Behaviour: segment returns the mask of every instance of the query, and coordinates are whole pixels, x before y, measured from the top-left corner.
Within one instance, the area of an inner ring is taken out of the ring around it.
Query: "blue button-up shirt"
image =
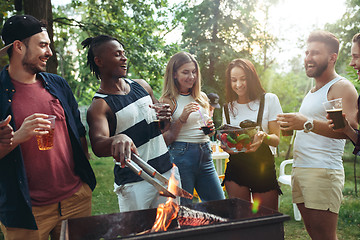
[[[37,229],[36,223],[33,215],[27,179],[21,149],[18,145],[15,149],[0,160],[0,221],[7,227],[11,227],[31,229]],[[43,72],[45,73],[39,73],[38,77],[42,79],[45,89],[60,101],[65,113],[68,131],[73,151],[75,166],[75,172],[83,181],[89,185],[92,190],[95,188],[96,182],[95,176],[90,164],[85,155],[81,146],[80,137],[84,137],[86,133],[85,129],[80,119],[80,114],[78,110],[78,105],[68,84],[64,79],[57,75]],[[13,115],[11,107],[13,97],[15,90],[6,67],[0,72],[0,119],[5,119],[7,115]],[[15,126],[14,117],[12,116],[11,125],[15,131],[21,126]]]

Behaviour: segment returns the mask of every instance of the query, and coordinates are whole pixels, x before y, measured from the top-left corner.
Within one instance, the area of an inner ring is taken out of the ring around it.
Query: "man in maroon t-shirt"
[[[0,80],[1,118],[6,114],[10,114],[12,119],[10,123],[14,130],[10,132],[10,143],[0,146],[0,227],[6,239],[16,239],[47,240],[51,234],[51,239],[58,239],[60,235],[61,221],[70,218],[82,217],[91,215],[91,206],[92,190],[95,186],[95,177],[86,156],[87,150],[84,127],[81,123],[77,104],[69,86],[64,79],[54,74],[45,73],[47,61],[52,55],[49,36],[43,24],[34,17],[27,15],[10,17],[5,23],[1,33],[6,46],[0,50],[0,54],[7,51],[10,63],[0,74]],[[36,135],[47,134],[50,129],[50,121],[45,119],[50,115],[56,115],[53,147],[48,150],[38,150]],[[38,128],[46,129],[39,132]]]

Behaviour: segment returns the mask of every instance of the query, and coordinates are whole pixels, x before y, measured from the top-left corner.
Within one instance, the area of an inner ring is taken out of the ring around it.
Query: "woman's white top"
[[[257,118],[260,105],[260,100],[258,99],[245,104],[240,104],[236,101],[233,102],[233,108],[234,106],[233,112],[229,109],[230,124],[238,127],[243,120],[250,120],[257,123]],[[265,101],[263,115],[262,124],[262,128],[264,132],[269,133],[269,122],[276,121],[277,115],[282,113],[282,109],[278,98],[275,94],[271,93],[265,93]],[[274,156],[276,152],[276,147],[269,146]],[[227,123],[226,122],[224,111],[223,112],[223,124]]]
[[[203,120],[204,118],[205,122],[210,119],[208,110],[199,105],[200,107],[201,114],[197,111],[190,114],[185,124],[183,124],[176,141],[184,142],[197,143],[202,143],[207,142],[210,140],[209,136],[204,134],[204,132],[200,128],[204,125]],[[175,105],[175,109],[172,116],[173,120],[177,120],[181,115],[185,106],[191,102],[195,102],[194,98],[190,95],[179,95],[176,100]]]

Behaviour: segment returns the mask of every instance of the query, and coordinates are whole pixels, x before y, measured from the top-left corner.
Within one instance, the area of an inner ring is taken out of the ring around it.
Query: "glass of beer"
[[[37,142],[39,150],[48,150],[52,148],[53,146],[53,141],[55,126],[55,122],[56,116],[52,115],[48,115],[48,118],[44,118],[52,123],[50,125],[51,127],[50,129],[46,129],[38,128],[34,131],[41,132],[47,131],[49,133],[45,134],[40,134],[36,135]]]
[[[165,103],[164,103],[159,102],[152,105],[154,109],[157,114],[156,120],[155,118],[154,121],[155,122],[157,123],[160,130],[163,130],[165,127],[166,121],[168,121],[170,120],[164,117],[159,116],[157,115],[167,107],[169,107],[169,105]]]
[[[324,102],[323,104],[326,111],[329,115],[329,116],[332,120],[334,125],[333,129],[337,129],[344,128],[345,126],[344,120],[342,114],[342,98],[338,98],[330,101]]]

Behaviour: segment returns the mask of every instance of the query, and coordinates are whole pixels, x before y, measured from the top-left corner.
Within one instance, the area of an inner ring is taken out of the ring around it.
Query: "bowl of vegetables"
[[[249,149],[251,144],[252,144],[254,137],[259,130],[259,126],[247,127],[243,128],[241,127],[233,126],[226,124],[222,126],[217,130],[217,137],[226,148],[227,151],[231,151],[236,153],[243,152],[244,152]]]

